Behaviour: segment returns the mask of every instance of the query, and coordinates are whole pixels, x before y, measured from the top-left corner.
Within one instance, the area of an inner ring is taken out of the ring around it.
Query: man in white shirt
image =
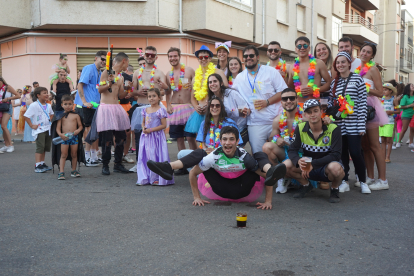
[[[284,90],[287,86],[283,78],[277,70],[269,66],[261,66],[259,63],[259,52],[256,47],[249,45],[243,49],[243,56],[245,64],[245,70],[238,75],[234,83],[233,88],[239,91],[242,96],[247,100],[251,113],[248,117],[247,123],[248,125],[249,140],[253,153],[261,151],[262,147],[267,140],[272,130],[272,123],[274,118],[280,113],[281,107],[280,101],[281,97],[280,92]]]
[[[353,53],[354,47],[352,38],[348,37],[344,36],[346,37],[343,37],[339,40],[338,45],[339,52],[346,52],[351,56],[352,60],[350,72],[354,72],[356,68],[357,68],[361,65],[361,61],[359,58],[355,58],[353,57]],[[336,71],[335,70],[331,70],[332,76],[332,80],[335,79],[336,75]]]

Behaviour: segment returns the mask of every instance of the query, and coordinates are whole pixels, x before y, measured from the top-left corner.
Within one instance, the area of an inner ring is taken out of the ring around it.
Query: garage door
[[[95,55],[98,51],[103,50],[107,51],[105,49],[91,48],[78,48],[77,63],[77,69],[80,70],[85,66],[90,64],[94,62]],[[138,67],[138,62],[137,60],[139,56],[139,54],[136,49],[130,48],[115,48],[113,49],[113,53],[114,57],[117,53],[121,52],[125,52],[129,57],[130,65],[134,66],[135,71]]]

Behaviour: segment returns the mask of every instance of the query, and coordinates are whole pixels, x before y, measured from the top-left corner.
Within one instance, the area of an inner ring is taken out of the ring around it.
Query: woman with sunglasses
[[[314,52],[314,56],[318,59],[322,60],[325,64],[327,68],[329,74],[331,77],[331,71],[333,59],[330,47],[325,43],[324,42],[320,42],[316,44]],[[326,100],[329,96],[329,91],[321,93],[321,98],[326,98]],[[326,82],[322,77],[321,82],[321,86],[325,84]]]
[[[366,85],[367,99],[367,105],[375,108],[375,117],[371,120],[367,121],[366,126],[366,134],[362,139],[362,147],[367,170],[367,175],[366,182],[371,190],[380,190],[389,188],[388,182],[386,178],[386,170],[385,155],[382,154],[381,146],[379,142],[379,127],[388,124],[388,117],[382,106],[381,101],[377,98],[383,96],[381,75],[375,64],[374,59],[377,51],[376,46],[370,43],[366,43],[361,48],[360,57],[361,61],[361,65],[356,69],[354,73],[358,74],[363,78]],[[375,182],[374,163],[376,163],[378,171],[378,180]]]
[[[222,79],[220,75],[216,74],[209,75],[208,82],[209,87],[208,91],[210,100],[215,96],[219,98],[223,101],[225,110],[227,114],[227,117],[235,121],[239,130],[244,143],[241,145],[243,146],[247,143],[248,139],[247,124],[247,117],[250,113],[247,101],[242,97],[238,91],[230,88],[225,87]]]
[[[67,73],[66,80],[70,87],[70,90],[73,91],[75,90],[73,84],[71,77],[69,76],[70,72],[70,68],[68,64],[67,65],[68,58],[66,54],[61,53],[59,57],[59,63],[53,65],[51,69],[55,71],[56,72],[49,77],[50,81],[50,83],[54,88],[58,81],[58,76],[59,72],[63,72]]]
[[[223,70],[224,74],[227,75],[228,73],[228,59],[230,52],[229,48],[231,47],[231,41],[220,43],[222,42],[216,42],[215,45],[215,49],[216,47],[218,61],[217,62],[216,68],[219,69]]]
[[[0,147],[0,153],[6,152],[10,153],[14,151],[14,146],[12,145],[11,136],[10,132],[7,126],[12,115],[13,108],[11,102],[11,101],[19,98],[19,95],[12,86],[8,85],[6,81],[0,75],[0,102],[2,109],[0,112],[0,117],[1,127],[5,144],[1,149]]]
[[[331,83],[331,91],[329,100],[327,113],[336,116],[335,123],[341,127],[342,141],[342,155],[341,159],[344,166],[345,174],[344,178],[339,188],[339,192],[344,192],[350,190],[348,182],[349,164],[349,154],[354,164],[356,174],[359,178],[361,190],[362,193],[372,193],[365,182],[366,180],[366,169],[364,159],[361,150],[361,143],[362,137],[366,132],[367,101],[366,101],[367,95],[364,80],[358,75],[350,71],[352,62],[351,57],[347,52],[339,52],[333,64],[333,68],[336,73],[336,77]],[[344,98],[348,104],[353,107],[353,113],[344,111],[340,112],[338,107],[345,107]],[[325,122],[331,123],[328,118]]]
[[[231,88],[235,79],[236,79],[237,75],[243,71],[243,68],[241,60],[237,57],[233,57],[229,58],[227,69],[227,74],[226,74],[228,81],[228,87],[230,87]]]
[[[13,117],[15,128],[15,135],[18,135],[18,125],[20,112],[21,106],[21,102],[20,98],[12,101],[13,111]],[[17,92],[21,98],[22,95],[22,91],[21,89],[17,89]]]

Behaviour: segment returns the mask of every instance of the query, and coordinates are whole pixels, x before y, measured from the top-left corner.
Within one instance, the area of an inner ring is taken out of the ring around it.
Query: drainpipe
[[[182,28],[182,0],[179,0],[179,32],[182,34],[183,33]]]
[[[256,48],[258,48],[262,47],[265,43],[265,1],[267,0],[262,0],[262,43],[261,45]]]
[[[312,49],[314,45],[313,43],[313,39],[314,35],[313,36],[314,24],[314,0],[312,0],[311,11],[311,52],[312,54]]]

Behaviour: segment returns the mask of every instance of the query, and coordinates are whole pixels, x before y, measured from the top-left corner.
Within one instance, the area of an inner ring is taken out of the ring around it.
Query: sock
[[[366,182],[368,182],[368,180],[375,180],[370,178],[371,177],[366,176]]]
[[[331,188],[331,190],[339,190],[339,186],[338,188]]]
[[[90,157],[90,151],[85,151],[85,158],[87,161]]]
[[[43,161],[41,161],[40,164],[42,165],[46,162]]]
[[[97,154],[96,150],[92,149],[91,149],[90,153],[92,162],[93,161],[96,161],[97,159]]]
[[[305,185],[302,186],[306,187],[309,186],[310,183],[309,182]]]
[[[42,164],[42,162],[37,162],[36,165],[36,167]]]

